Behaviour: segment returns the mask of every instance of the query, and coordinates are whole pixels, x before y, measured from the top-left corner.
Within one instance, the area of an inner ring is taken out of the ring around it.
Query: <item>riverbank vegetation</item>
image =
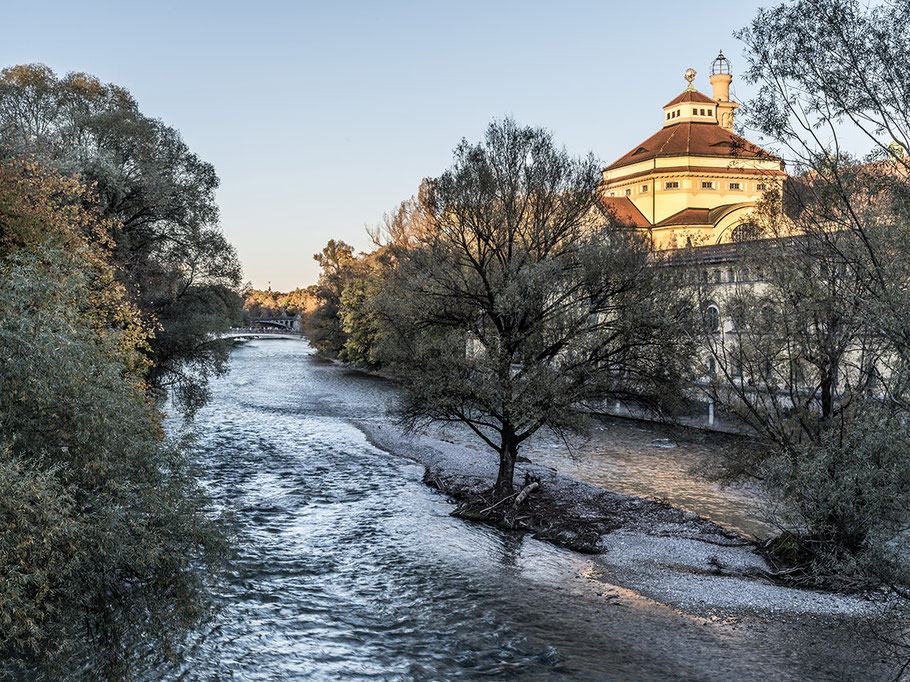
[[[227,550],[226,536],[195,478],[187,448],[164,437],[160,404],[165,389],[190,412],[206,398],[205,378],[222,369],[226,351],[210,343],[210,335],[229,323],[239,307],[237,258],[218,230],[212,192],[217,183],[213,170],[190,153],[174,130],[141,115],[126,91],[77,73],[58,80],[44,66],[6,68],[0,75],[0,679],[125,678],[136,662],[174,659],[187,629],[207,617],[212,581]]]

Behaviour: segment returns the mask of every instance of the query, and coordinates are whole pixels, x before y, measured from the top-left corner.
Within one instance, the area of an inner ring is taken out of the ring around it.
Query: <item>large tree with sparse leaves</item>
[[[600,168],[593,157],[573,158],[545,130],[520,126],[508,119],[491,123],[481,143],[462,142],[455,151],[452,167],[429,184],[423,198],[426,221],[395,254],[397,265],[383,294],[386,325],[383,355],[405,388],[400,413],[408,426],[454,423],[467,425],[498,457],[499,469],[494,491],[499,499],[512,493],[514,469],[521,444],[543,427],[558,431],[583,429],[589,412],[608,399],[627,398],[654,402],[677,395],[687,370],[692,348],[677,326],[686,310],[680,290],[671,284],[671,270],[661,267],[646,235],[615,223],[602,211],[595,190]]]

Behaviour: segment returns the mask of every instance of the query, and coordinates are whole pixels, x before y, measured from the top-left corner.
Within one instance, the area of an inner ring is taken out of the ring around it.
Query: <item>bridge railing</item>
[[[289,335],[302,336],[302,333],[289,328],[279,327],[233,327],[229,329],[229,333],[233,335],[241,334],[262,335],[276,334],[283,335]]]

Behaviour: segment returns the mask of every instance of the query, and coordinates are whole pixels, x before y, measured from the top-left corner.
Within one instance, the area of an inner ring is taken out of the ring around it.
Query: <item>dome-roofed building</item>
[[[779,188],[785,176],[781,160],[732,132],[734,113],[739,104],[730,99],[729,91],[732,78],[729,61],[721,53],[712,65],[711,81],[714,97],[710,98],[694,88],[695,70],[687,69],[685,76],[689,86],[663,107],[663,128],[604,169],[598,191],[604,203],[621,222],[637,227],[651,229],[655,245],[661,249],[736,241],[749,227],[749,213],[766,192]]]

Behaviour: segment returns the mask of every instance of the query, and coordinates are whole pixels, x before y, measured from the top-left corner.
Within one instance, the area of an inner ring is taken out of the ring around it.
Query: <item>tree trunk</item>
[[[517,452],[518,446],[513,437],[504,435],[502,439],[502,444],[500,450],[500,454],[499,469],[496,483],[494,489],[494,497],[497,502],[513,493],[514,466],[517,456]]]
[[[821,384],[821,420],[826,421],[833,415],[834,409],[834,394],[835,390],[834,383],[834,378],[835,374],[831,371],[830,367],[825,367],[820,384]]]

